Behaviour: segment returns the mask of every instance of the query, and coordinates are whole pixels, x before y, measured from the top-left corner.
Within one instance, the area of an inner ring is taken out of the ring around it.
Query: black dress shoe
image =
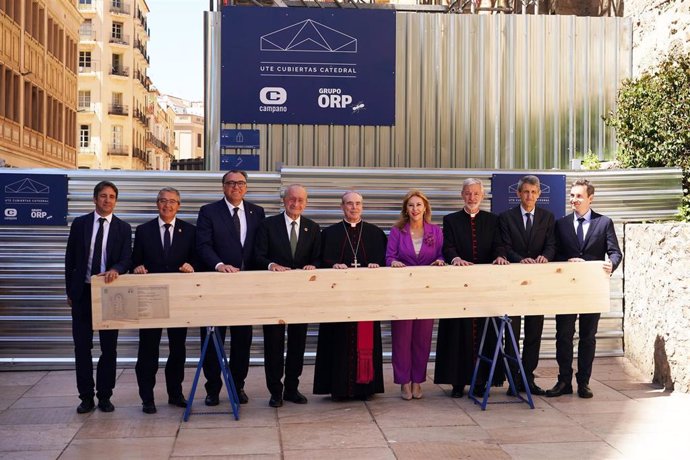
[[[238,399],[240,404],[247,404],[249,400],[249,399],[244,390],[245,389],[240,389],[237,391]]]
[[[109,398],[104,398],[106,399],[99,399],[98,406],[99,410],[103,412],[113,412],[115,408],[114,407]]]
[[[289,391],[285,391],[283,395],[283,399],[297,404],[307,404],[308,402],[307,398],[297,390],[296,390],[288,392]]]
[[[183,395],[179,395],[174,397],[169,397],[168,402],[168,404],[179,407],[184,408],[188,407],[187,406],[187,401],[184,397]]]
[[[279,396],[274,396],[272,395],[269,401],[269,406],[272,407],[277,408],[282,407],[283,403],[283,398]]]
[[[95,403],[93,398],[83,398],[80,404],[77,408],[77,413],[82,414],[84,414],[93,411],[95,408]]]
[[[589,387],[588,384],[578,384],[578,388],[577,393],[580,398],[583,398],[588,399],[593,397],[593,393]]]
[[[453,385],[451,393],[451,397],[454,398],[460,398],[464,397],[465,392],[464,391],[464,385]]]
[[[572,385],[569,383],[559,381],[552,389],[546,391],[546,397],[557,397],[566,394],[572,394],[573,392]]]
[[[148,401],[150,402],[143,402],[142,405],[142,411],[147,414],[155,414],[157,411],[156,407],[153,401]]]
[[[219,405],[219,396],[217,395],[210,395],[210,394],[206,396],[205,401],[205,405],[208,406],[215,406]]]
[[[547,394],[545,393],[547,392],[537,385],[533,383],[531,383],[529,389],[530,387],[530,392],[532,395],[536,395],[541,396]]]

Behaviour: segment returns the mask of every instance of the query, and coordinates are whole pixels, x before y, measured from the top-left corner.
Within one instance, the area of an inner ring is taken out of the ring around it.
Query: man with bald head
[[[294,269],[314,270],[319,263],[321,241],[319,224],[301,215],[307,204],[307,189],[301,185],[295,184],[285,188],[283,199],[284,212],[266,219],[262,222],[257,231],[255,249],[256,264],[259,269],[264,268],[274,272],[282,272]],[[270,407],[281,407],[284,399],[299,404],[307,404],[307,398],[297,389],[302,371],[308,324],[289,324],[287,328],[288,338],[286,359],[284,361],[285,339],[285,325],[280,325],[264,325],[264,364],[267,387],[271,395],[269,403]],[[283,370],[285,378],[282,384]]]

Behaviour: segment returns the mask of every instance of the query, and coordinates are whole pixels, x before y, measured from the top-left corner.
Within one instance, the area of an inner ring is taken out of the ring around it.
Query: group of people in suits
[[[99,331],[100,355],[95,382],[93,376],[90,278],[96,274],[109,283],[128,271],[137,274],[175,272],[214,271],[231,274],[243,270],[348,269],[429,265],[469,266],[473,264],[546,263],[552,261],[605,260],[604,270],[610,274],[623,259],[611,220],[591,210],[595,187],[586,180],[573,182],[569,198],[574,212],[557,221],[549,211],[536,206],[541,191],[538,177],[527,175],[517,184],[520,205],[498,216],[479,209],[485,194],[480,179],[465,179],[462,188],[463,210],[444,216],[442,228],[431,223],[431,204],[423,192],[412,189],[403,199],[399,220],[392,226],[389,237],[378,227],[363,220],[364,198],[357,191],[348,191],[341,196],[342,220],[324,229],[303,214],[308,202],[307,188],[297,184],[288,186],[283,193],[284,213],[266,218],[263,208],[244,199],[249,184],[246,172],[233,169],[222,176],[223,198],[201,207],[195,226],[177,217],[181,202],[179,190],[164,186],[156,197],[157,217],[137,227],[132,251],[131,227],[113,214],[119,191],[113,182],[101,181],[93,190],[94,211],[73,220],[65,256],[66,292],[72,311],[76,374],[80,403],[76,412],[114,411],[111,399],[115,382],[117,330]],[[313,394],[329,394],[333,400],[367,399],[383,390],[381,327],[377,320],[342,323],[324,323],[319,326]],[[286,400],[300,405],[309,402],[299,390],[308,324],[264,325],[264,367],[270,407],[281,407]],[[441,319],[439,323],[434,382],[452,385],[451,397],[461,397],[472,376],[484,318]],[[392,358],[395,383],[400,384],[403,400],[422,399],[432,338],[433,319],[392,321]],[[555,396],[572,393],[573,339],[577,315],[557,315],[557,337],[558,383],[546,392],[534,383],[543,326],[543,316],[526,316],[522,358],[524,378],[533,394]],[[141,329],[136,369],[143,413],[156,413],[154,393],[162,329]],[[181,389],[184,375],[186,328],[168,328],[169,356],[164,370],[169,404],[181,407],[188,405]],[[230,327],[229,367],[241,405],[249,400],[244,388],[249,366],[252,325]],[[599,314],[580,315],[577,385],[579,397],[593,397],[589,386]],[[206,393],[205,405],[218,406],[222,387],[219,360],[213,347],[209,347],[203,363]],[[474,391],[483,393],[487,385],[502,385],[504,372],[495,373],[494,382],[487,382],[487,369],[482,368]],[[227,327],[217,324],[212,330],[224,345]],[[504,369],[520,382],[518,365]],[[510,323],[519,338],[521,322],[517,316]],[[204,327],[200,331],[202,341],[212,329]],[[507,342],[506,353],[518,352]],[[509,388],[509,393],[525,389]]]

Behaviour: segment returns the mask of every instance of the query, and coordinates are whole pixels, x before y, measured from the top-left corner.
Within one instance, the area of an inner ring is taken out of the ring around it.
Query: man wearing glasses
[[[180,192],[173,187],[164,187],[158,192],[156,204],[158,211],[157,217],[137,227],[132,258],[135,274],[158,273],[194,273],[195,245],[195,226],[176,217],[180,206]],[[162,328],[139,329],[139,345],[137,361],[135,368],[143,412],[147,414],[157,413],[154,398],[154,389],[159,361],[159,349],[162,333]],[[168,328],[169,355],[165,367],[165,378],[169,404],[179,407],[186,407],[187,403],[183,395],[182,386],[186,356],[186,343],[187,328]]]
[[[265,217],[264,208],[244,200],[247,189],[247,173],[239,170],[231,170],[224,175],[222,179],[224,198],[201,207],[197,221],[196,245],[198,257],[207,270],[230,274],[251,268],[253,257],[254,237],[259,224]],[[240,403],[244,404],[249,401],[244,389],[245,380],[248,373],[250,352],[252,337],[252,325],[230,327],[231,339],[229,361],[229,366],[237,391]],[[203,364],[207,393],[205,405],[214,406],[219,404],[219,395],[222,385],[218,359],[214,346],[209,346]],[[226,326],[215,326],[222,343],[224,343],[226,332]],[[205,340],[207,328],[201,327],[201,341]]]

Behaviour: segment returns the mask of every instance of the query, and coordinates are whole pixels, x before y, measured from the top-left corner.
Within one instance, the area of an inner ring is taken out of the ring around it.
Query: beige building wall
[[[146,152],[146,138],[148,123],[146,105],[151,83],[147,75],[149,64],[147,45],[150,34],[146,19],[149,9],[144,0],[78,0],[78,8],[85,18],[80,29],[80,37],[78,61],[79,75],[78,100],[79,110],[77,121],[79,154],[78,163],[79,168],[98,169],[124,169],[141,170],[154,168]]]
[[[176,115],[174,123],[174,160],[183,160],[203,158],[204,154],[204,107],[202,102],[194,101],[190,101],[170,95],[163,95],[158,98],[161,105],[172,109]]]
[[[0,0],[0,166],[23,167],[50,167],[73,168],[76,164],[76,98],[77,78],[76,59],[79,25],[82,20],[72,0]]]
[[[175,141],[174,138],[174,127],[175,113],[170,107],[164,108],[158,103],[158,98],[159,94],[156,90],[152,90],[148,97],[147,112],[149,116],[149,122],[146,140],[146,149],[148,157],[154,170],[169,170],[174,156]]]

